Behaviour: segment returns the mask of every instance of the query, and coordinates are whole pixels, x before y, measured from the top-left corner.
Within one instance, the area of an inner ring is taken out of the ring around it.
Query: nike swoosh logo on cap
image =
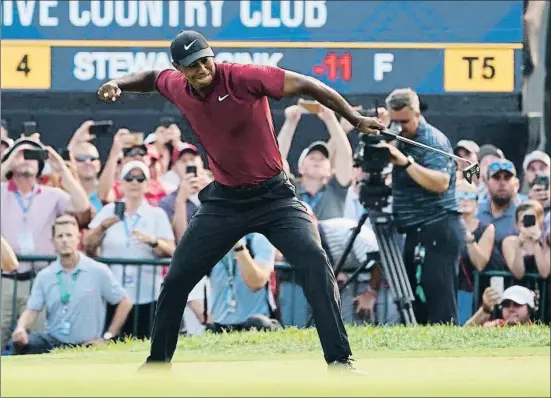
[[[220,95],[218,98],[219,103],[220,102],[221,102],[229,96],[229,94],[226,95],[222,97]]]
[[[184,48],[186,51],[190,49],[189,48],[198,40],[196,39],[194,40],[190,43],[186,45],[184,45]]]

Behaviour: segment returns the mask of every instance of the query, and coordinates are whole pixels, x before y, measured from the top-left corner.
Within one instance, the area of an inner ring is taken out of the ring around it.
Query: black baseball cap
[[[179,33],[173,40],[170,47],[172,60],[182,66],[188,66],[200,58],[209,57],[214,57],[214,54],[207,41],[203,35],[193,30],[187,30]]]

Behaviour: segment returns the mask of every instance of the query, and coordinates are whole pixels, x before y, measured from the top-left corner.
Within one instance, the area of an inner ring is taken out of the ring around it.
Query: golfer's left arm
[[[244,249],[236,252],[236,258],[240,273],[243,279],[249,288],[254,291],[258,291],[266,286],[274,269],[275,257],[275,249],[265,237],[261,235],[254,235],[251,244],[255,257],[253,258],[243,242]]]
[[[310,96],[323,105],[342,116],[354,126],[358,126],[359,123],[363,118],[359,111],[353,107],[337,92],[317,79],[290,71],[285,70],[285,76],[283,96]]]

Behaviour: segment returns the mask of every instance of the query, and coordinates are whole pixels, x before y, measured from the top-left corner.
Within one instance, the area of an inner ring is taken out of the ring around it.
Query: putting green
[[[111,355],[89,355],[85,358],[66,358],[53,356],[3,357],[1,396],[233,396],[550,396],[550,360],[548,347],[523,350],[499,349],[476,352],[456,352],[434,356],[429,352],[388,356],[366,352],[358,353],[357,367],[368,372],[366,377],[335,375],[329,374],[321,358],[293,356],[262,360],[243,358],[231,361],[175,362],[170,375],[157,376],[137,374],[136,370],[140,363],[133,354],[129,356],[120,350],[113,350]]]

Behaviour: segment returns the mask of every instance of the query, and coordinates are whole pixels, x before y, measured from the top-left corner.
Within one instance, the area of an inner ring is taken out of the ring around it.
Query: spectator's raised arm
[[[335,177],[342,186],[347,186],[350,182],[352,178],[352,171],[353,155],[351,146],[346,134],[333,111],[323,106],[318,114],[319,118],[325,123],[329,133],[331,146],[328,145],[330,152],[330,156],[333,155],[331,162],[334,167]]]
[[[107,160],[99,179],[98,194],[101,201],[106,202],[110,202],[115,200],[115,194],[113,190],[113,186],[116,179],[117,166],[119,158],[124,147],[124,143],[130,133],[128,129],[120,129],[115,135],[113,141]]]
[[[71,200],[71,204],[68,209],[77,213],[82,213],[91,210],[91,204],[85,191],[77,179],[73,174],[59,154],[51,147],[46,147],[50,164],[53,170],[59,174],[62,180],[64,188],[70,196]]]
[[[283,125],[277,137],[279,147],[281,155],[284,160],[287,160],[295,132],[299,122],[302,114],[302,110],[299,105],[291,105],[285,109],[285,120]]]

